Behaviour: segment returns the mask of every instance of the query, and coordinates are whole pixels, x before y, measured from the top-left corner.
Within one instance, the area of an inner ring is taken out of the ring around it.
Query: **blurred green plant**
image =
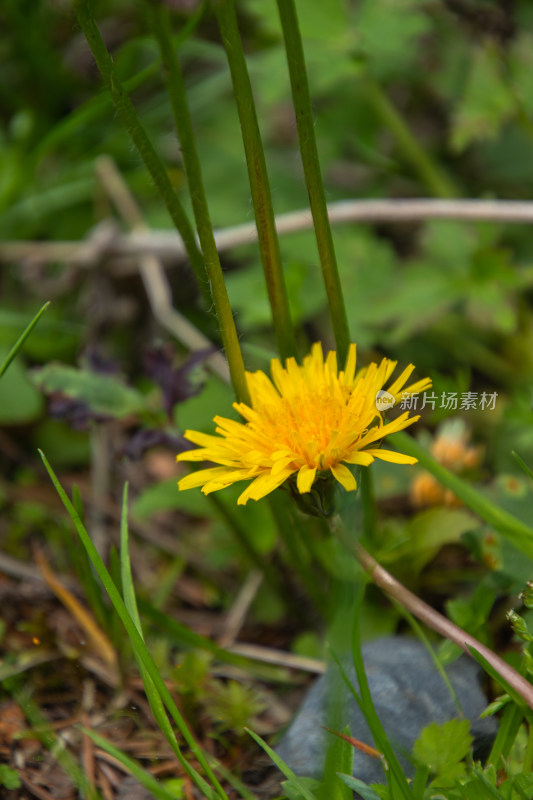
[[[256,109],[263,132],[254,154],[267,165],[272,192],[263,209],[273,233],[273,201],[280,212],[304,206],[306,198],[295,144],[298,134],[312,203],[325,223],[325,199],[414,195],[528,197],[533,163],[530,2],[516,0],[512,11],[489,3],[483,14],[473,14],[468,4],[436,5],[423,0],[364,0],[355,4],[301,0],[287,4],[251,0],[238,11],[241,34],[231,40],[240,61],[240,80],[248,69]],[[470,510],[437,508],[409,516],[399,502],[390,513],[377,513],[371,483],[363,484],[363,498],[344,511],[354,528],[361,527],[391,570],[408,573],[410,586],[424,579],[442,547],[460,546],[476,560],[475,571],[461,561],[455,578],[468,596],[448,600],[449,616],[470,633],[492,639],[489,621],[493,601],[512,592],[533,574],[531,517],[533,497],[525,480],[504,472],[514,446],[530,461],[533,452],[531,394],[533,340],[529,296],[533,280],[530,230],[491,224],[435,221],[401,230],[396,224],[318,231],[319,260],[313,230],[284,236],[279,243],[290,312],[299,338],[326,339],[334,328],[342,352],[349,330],[366,352],[381,348],[410,357],[425,372],[431,370],[438,390],[465,391],[472,383],[500,388],[502,404],[494,418],[472,418],[476,436],[488,445],[487,467],[496,477],[488,483],[483,472],[468,481],[446,471],[415,442],[398,439],[442,485],[453,491]],[[186,240],[202,286],[204,260],[216,261],[207,207],[215,226],[239,223],[250,216],[250,193],[227,65],[205,2],[189,18],[163,9],[158,45],[140,9],[118,1],[111,9],[95,4],[96,15],[109,40],[107,51],[89,14],[83,17],[118,106]],[[0,14],[13,36],[6,38],[0,92],[8,121],[0,140],[0,232],[5,235],[51,240],[84,237],[97,216],[106,214],[91,162],[102,150],[113,155],[145,207],[150,226],[168,225],[163,205],[111,112],[108,94],[95,95],[94,77],[87,70],[69,9],[39,0],[30,6],[7,0]],[[277,507],[235,514],[231,493],[215,507],[177,494],[173,482],[148,488],[134,503],[138,517],[168,508],[211,522],[214,543],[231,527],[236,543],[229,556],[226,541],[205,557],[215,565],[250,563],[262,571],[272,607],[295,576],[327,618],[335,616],[343,591],[352,585],[356,568],[317,521],[305,522],[281,499]],[[354,787],[366,798],[392,797],[501,798],[523,800],[532,794],[530,719],[511,694],[497,706],[503,713],[499,733],[485,768],[471,762],[468,733],[459,725],[423,732],[415,749],[420,769],[408,787],[392,761],[391,787],[362,787],[346,773],[343,787],[334,772],[350,773],[350,745],[336,740],[324,784],[320,788],[284,768],[287,797],[349,797]],[[43,391],[60,391],[96,413],[174,429],[176,421],[200,429],[231,397],[212,379],[202,395],[165,415],[158,413],[155,393],[69,365],[47,364],[33,375]],[[123,618],[155,713],[173,748],[177,746],[163,709],[164,685],[144,646],[129,567],[124,503],[121,553],[108,575],[89,547],[79,492],[68,507],[83,543],[65,546],[101,626]],[[248,361],[262,367],[273,346],[272,315],[281,289],[265,282],[257,248],[247,246],[223,263],[229,298],[238,326],[229,350],[238,394],[246,394],[238,338],[243,340]],[[258,673],[257,667],[177,623],[160,609],[164,591],[152,604],[140,599],[141,612],[171,641]],[[34,422],[42,416],[42,403],[16,361],[2,383],[0,419],[6,424]],[[40,361],[72,359],[80,338],[75,299],[60,299],[65,311],[42,339]],[[159,77],[161,63],[174,70],[174,117],[190,111],[195,133],[178,129],[183,157],[172,139],[172,105]],[[221,686],[221,707],[227,725],[253,708],[252,698]],[[108,743],[99,740],[157,797],[173,794]],[[389,501],[406,496],[407,478],[393,478],[384,467],[373,480]],[[360,625],[394,626],[398,617],[366,599]],[[333,326],[327,321],[321,266],[325,250],[333,292]],[[97,565],[116,610],[113,617],[88,561]],[[196,312],[196,323],[214,339],[218,335],[210,315]],[[286,42],[297,113],[296,126],[284,67]],[[0,318],[0,342],[9,337],[13,319],[6,308]],[[195,205],[197,227],[204,230],[199,251],[189,219],[189,205]],[[530,637],[527,615],[513,618],[518,635]],[[293,349],[286,315],[278,348]],[[208,796],[223,796],[214,780],[210,790],[196,774],[196,785]],[[521,735],[526,736],[525,756],[508,761]],[[264,678],[284,680],[281,671],[261,667]],[[66,454],[73,437],[64,432],[57,448]],[[42,511],[13,518],[41,524]],[[306,65],[300,48],[295,11],[299,13]],[[223,334],[234,325],[227,305]],[[178,49],[183,81],[171,58]],[[233,4],[225,2],[217,11],[233,14]],[[175,18],[183,25],[177,36],[171,28]],[[307,80],[313,93],[313,110],[305,86]],[[7,295],[18,283],[9,276]],[[178,291],[175,300],[191,313]],[[199,161],[206,192],[200,190]],[[362,703],[371,716],[371,698]]]

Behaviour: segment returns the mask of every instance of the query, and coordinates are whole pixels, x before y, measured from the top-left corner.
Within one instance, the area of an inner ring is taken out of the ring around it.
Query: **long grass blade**
[[[369,686],[362,654],[360,632],[360,617],[366,584],[363,580],[359,588],[355,605],[352,639],[352,649],[353,661],[359,688],[359,696],[353,690],[345,672],[340,668],[344,678],[358,703],[370,729],[377,749],[382,752],[388,765],[389,772],[388,776],[393,796],[407,800],[412,800],[412,794],[405,775],[392,747],[374,706]]]
[[[204,753],[195,740],[164,682],[131,616],[106,567],[76,511],[43,453],[39,451],[45,467],[74,525],[102,583],[111,601],[127,632],[133,647],[146,668],[163,702],[192,752],[204,770],[206,775],[216,788],[214,791],[191,766],[180,751],[178,757],[180,762],[195,783],[208,798],[221,798],[227,800],[227,796],[216,778]]]
[[[316,800],[315,795],[309,791],[305,785],[300,781],[296,775],[268,744],[258,735],[246,727],[245,729],[254,740],[269,756],[281,772],[296,786],[297,786],[304,800]]]
[[[5,360],[0,366],[0,378],[1,378],[22,347],[24,343],[50,304],[51,301],[47,301],[41,308],[27,326],[14,345]]]
[[[144,640],[137,604],[133,582],[129,552],[129,534],[127,518],[128,514],[128,482],[124,485],[121,521],[120,544],[120,567],[122,590],[125,605],[140,636]],[[177,757],[181,760],[181,752],[172,727],[168,719],[162,700],[144,663],[137,648],[133,645],[136,658],[147,697],[155,719]]]

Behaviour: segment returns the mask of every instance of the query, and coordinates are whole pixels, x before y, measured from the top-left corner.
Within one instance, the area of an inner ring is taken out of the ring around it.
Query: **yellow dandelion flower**
[[[241,480],[252,481],[238,498],[238,504],[245,504],[250,499],[257,500],[272,492],[294,475],[299,494],[309,493],[316,478],[329,473],[349,492],[357,489],[356,481],[348,465],[368,466],[376,458],[400,464],[414,464],[417,459],[379,446],[384,436],[400,431],[420,418],[405,412],[389,423],[384,421],[381,403],[375,404],[397,364],[386,358],[379,364],[373,363],[356,373],[356,345],[351,345],[344,370],[338,371],[336,353],[330,351],[324,360],[321,344],[316,343],[300,367],[294,358],[288,358],[284,368],[278,358],[271,361],[271,381],[264,372],[246,373],[251,397],[251,407],[243,403],[233,404],[245,423],[215,416],[217,436],[186,430],[185,437],[199,448],[178,454],[177,461],[209,461],[219,465],[192,473],[178,481],[180,490],[201,486],[204,493],[208,494]],[[410,364],[385,392],[388,408],[405,397],[428,389],[432,385],[428,378],[403,388],[415,367]]]

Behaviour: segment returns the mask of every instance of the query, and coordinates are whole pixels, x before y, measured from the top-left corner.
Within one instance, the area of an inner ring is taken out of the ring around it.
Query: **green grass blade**
[[[433,664],[440,675],[448,690],[458,713],[461,717],[465,716],[458,696],[450,680],[446,671],[434,650],[429,639],[426,635],[422,627],[413,615],[403,606],[399,603],[393,602],[399,612],[407,621],[416,635],[425,647],[432,660]]]
[[[525,462],[515,451],[512,451],[511,454],[522,470],[529,478],[533,480],[533,472],[529,466]]]
[[[97,581],[85,548],[81,544],[78,538],[73,537],[69,530],[65,533],[64,540],[67,549],[77,577],[82,587],[86,598],[96,618],[102,629],[112,636],[113,632],[113,619],[117,620],[115,614],[111,621],[109,617],[109,610],[104,601],[102,586]],[[72,500],[81,520],[84,516],[82,500],[78,486],[74,484],[72,488]]]
[[[120,534],[120,561],[122,590],[125,605],[141,637],[143,637],[140,618],[138,610],[133,582],[129,552],[129,533],[127,515],[128,517],[128,482],[124,484]]]
[[[128,514],[128,482],[124,486],[121,520],[120,543],[120,568],[122,591],[126,608],[140,636],[144,639],[134,588],[129,553],[129,534],[127,518]],[[134,652],[140,671],[146,695],[155,719],[178,759],[181,760],[181,752],[172,727],[165,711],[164,705],[151,677],[145,666],[138,650],[134,644]]]
[[[363,700],[363,696],[359,696],[352,684],[342,664],[334,652],[333,657],[336,662],[342,677],[365,717],[373,737],[376,748],[382,753],[389,767],[391,776],[394,768],[396,779],[401,785],[401,776],[405,777],[394,752],[391,747],[385,732],[375,711],[371,697],[369,693]],[[403,794],[402,796],[411,800],[411,794]],[[362,669],[366,679],[363,663]]]
[[[388,780],[392,794],[396,799],[401,797],[407,800],[412,800],[412,794],[408,782],[375,709],[369,687],[362,654],[359,623],[366,584],[364,580],[359,588],[355,605],[352,641],[352,649],[353,661],[358,683],[360,698],[351,685],[342,667],[338,661],[344,679],[359,705],[373,736],[376,747],[384,756],[389,768]]]
[[[94,743],[100,748],[118,760],[127,770],[132,775],[138,780],[141,785],[151,792],[154,797],[158,800],[175,800],[175,796],[161,785],[150,773],[145,770],[136,762],[119,749],[110,743],[107,739],[84,727],[80,727],[84,734],[91,738]]]
[[[14,345],[5,360],[0,367],[0,378],[1,378],[22,347],[24,343],[50,304],[51,301],[47,301],[41,308],[27,326]]]
[[[353,796],[348,787],[339,778],[340,773],[352,774],[354,762],[354,748],[350,743],[337,736],[332,736],[327,746],[323,777],[317,791],[318,800],[352,800]],[[344,734],[350,735],[350,729],[348,725],[343,729]]]
[[[526,707],[525,701],[522,697],[506,679],[496,670],[478,650],[472,646],[467,645],[470,652],[473,657],[499,686],[508,694],[517,705],[523,708]]]
[[[198,787],[210,798],[218,797],[227,800],[227,796],[217,780],[204,753],[195,740],[164,682],[133,620],[130,615],[118,590],[75,509],[42,451],[39,451],[46,469],[76,529],[96,571],[111,601],[127,632],[135,652],[142,661],[161,698],[187,744],[217,791],[212,790],[186,760],[181,753],[176,754],[184,768]]]
[[[502,760],[507,759],[524,718],[524,709],[513,703],[506,706],[503,714],[498,723],[498,730],[488,758],[487,763],[492,764],[499,770],[502,765]]]
[[[306,788],[298,779],[298,777],[265,741],[258,735],[246,727],[245,729],[256,742],[269,756],[282,773],[297,786],[304,800],[316,800],[315,795]]]

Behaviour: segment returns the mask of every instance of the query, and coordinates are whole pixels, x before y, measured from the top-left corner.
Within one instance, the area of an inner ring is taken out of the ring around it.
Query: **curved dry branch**
[[[474,222],[484,221],[511,224],[533,223],[533,202],[501,200],[440,200],[421,198],[416,199],[368,200],[348,200],[329,203],[328,212],[332,225],[355,223],[368,224],[382,222],[396,223],[419,222],[434,219]],[[70,241],[41,242],[37,241],[7,241],[0,244],[0,261],[32,260],[42,263],[61,261],[80,267],[89,268],[105,257],[135,259],[142,255],[150,255],[168,261],[180,261],[186,258],[185,249],[178,233],[168,230],[139,230],[124,234],[107,228],[105,237],[97,229],[82,242]],[[251,222],[215,231],[215,238],[218,251],[223,252],[255,242],[258,238],[255,223]],[[304,209],[276,216],[276,227],[280,236],[312,228],[311,211]],[[136,265],[124,265],[125,271],[136,271]]]

